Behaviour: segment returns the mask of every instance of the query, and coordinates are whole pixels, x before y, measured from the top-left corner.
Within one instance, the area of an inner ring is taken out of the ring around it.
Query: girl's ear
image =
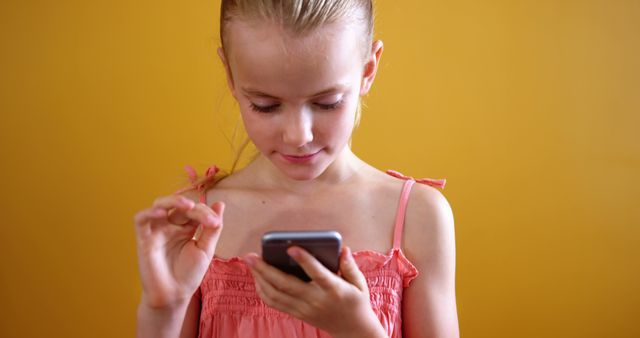
[[[232,75],[229,64],[226,58],[224,51],[222,47],[217,48],[218,57],[219,56],[224,67],[226,76],[227,84],[232,95],[235,97],[235,88]]]
[[[364,66],[364,69],[361,87],[360,94],[362,96],[366,95],[370,90],[374,80],[379,64],[383,50],[383,44],[381,40],[373,41],[371,52],[368,57]]]

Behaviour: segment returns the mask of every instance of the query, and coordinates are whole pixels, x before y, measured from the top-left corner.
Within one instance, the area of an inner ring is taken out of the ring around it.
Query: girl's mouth
[[[319,150],[318,152],[300,155],[291,155],[281,154],[282,157],[286,160],[291,163],[298,164],[307,163],[311,161],[315,158],[320,154],[321,150]]]

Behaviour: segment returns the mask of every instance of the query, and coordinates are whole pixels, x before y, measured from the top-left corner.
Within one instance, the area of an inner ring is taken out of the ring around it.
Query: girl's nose
[[[288,116],[285,123],[283,134],[283,141],[287,144],[298,148],[307,144],[313,140],[312,121],[312,117],[310,112],[303,111],[291,112]]]

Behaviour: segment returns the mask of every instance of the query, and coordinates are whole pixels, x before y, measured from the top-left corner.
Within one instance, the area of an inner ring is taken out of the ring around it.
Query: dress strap
[[[405,217],[407,204],[408,204],[408,198],[412,187],[415,182],[414,180],[408,180],[404,183],[397,210],[394,228],[393,243],[393,248],[397,249],[401,248],[401,244]]]
[[[417,179],[410,176],[406,176],[396,171],[392,170],[387,170],[386,173],[397,178],[403,179],[406,180],[413,180],[419,183],[428,185],[442,189],[444,189],[444,188],[446,184],[446,179],[437,179],[425,178]]]
[[[446,179],[431,179],[427,178],[419,179],[404,175],[394,170],[388,170],[386,173],[397,178],[405,180],[401,194],[396,214],[393,239],[393,249],[400,249],[401,247],[404,223],[405,223],[406,210],[411,189],[416,182],[436,187],[443,189],[446,183]]]
[[[191,165],[186,165],[184,168],[187,173],[191,186],[179,190],[175,193],[178,194],[192,190],[197,190],[199,194],[199,202],[206,204],[206,190],[205,188],[209,182],[215,180],[215,176],[220,170],[217,166],[213,165],[208,167],[203,178],[199,179],[198,175],[195,169]]]

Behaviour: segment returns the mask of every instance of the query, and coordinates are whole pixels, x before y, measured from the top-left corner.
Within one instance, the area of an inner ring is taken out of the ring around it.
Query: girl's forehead
[[[293,93],[305,94],[317,92],[336,85],[356,81],[363,64],[360,32],[349,25],[324,25],[305,35],[294,35],[273,24],[254,24],[240,21],[229,27],[226,53],[234,82],[242,87],[246,87],[263,91],[275,96]]]
[[[262,45],[271,45],[278,48],[284,52],[291,52],[291,54],[316,51],[312,48],[319,44],[325,47],[331,42],[338,44],[342,42],[347,42],[356,45],[361,45],[363,41],[362,36],[357,33],[361,33],[361,28],[354,24],[346,21],[339,21],[322,25],[303,33],[296,33],[273,21],[267,20],[248,20],[236,19],[228,23],[226,31],[225,46],[224,46],[227,51],[238,48],[256,48]]]

